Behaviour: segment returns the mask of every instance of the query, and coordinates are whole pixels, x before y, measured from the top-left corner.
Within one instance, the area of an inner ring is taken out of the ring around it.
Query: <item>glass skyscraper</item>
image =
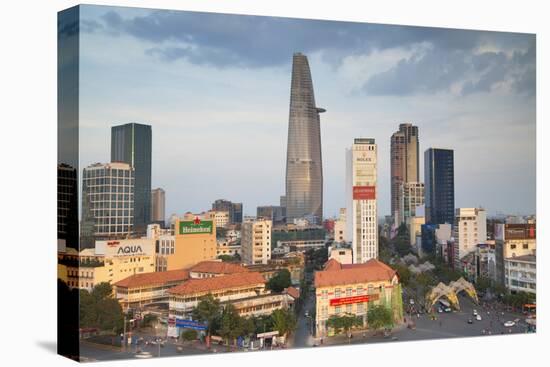
[[[123,125],[113,126],[111,130],[111,162],[125,162],[134,168],[135,181],[134,188],[134,231],[137,233],[145,233],[147,224],[151,222],[151,199],[152,133],[151,126],[137,123],[129,123]]]
[[[446,149],[430,148],[424,152],[425,188],[425,208],[426,224],[445,224],[443,223],[453,224],[455,211],[454,204],[454,150]]]
[[[312,82],[308,61],[306,56],[300,53],[294,53],[293,59],[287,151],[286,178],[286,215],[287,223],[291,223],[298,218],[306,218],[318,223],[322,222],[323,196],[323,183],[319,113],[325,112],[324,109],[316,107]]]

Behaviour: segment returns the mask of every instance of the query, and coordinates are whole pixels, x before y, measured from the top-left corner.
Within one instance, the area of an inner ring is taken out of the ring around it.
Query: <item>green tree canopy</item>
[[[215,299],[212,294],[208,294],[202,297],[195,308],[193,309],[192,314],[193,319],[207,324],[207,332],[210,336],[215,327],[216,320],[221,316],[221,306],[219,300]]]
[[[277,274],[270,279],[267,284],[267,288],[275,292],[279,293],[283,291],[283,290],[291,285],[291,275],[288,269],[283,269],[279,271],[278,270]]]
[[[232,304],[229,304],[224,307],[221,316],[219,334],[225,339],[229,345],[230,341],[235,339],[243,334],[243,321],[235,308]]]
[[[382,305],[378,305],[373,307],[368,310],[367,317],[369,328],[376,330],[383,328],[388,328],[393,327],[394,322],[393,319],[392,311],[388,308]]]
[[[280,335],[288,335],[292,334],[295,330],[297,326],[297,321],[295,316],[292,312],[288,310],[278,309],[273,312],[271,316],[273,323],[273,328],[278,331]]]
[[[363,321],[362,318],[351,314],[345,314],[343,315],[332,315],[327,321],[327,326],[334,329],[335,333],[338,334],[343,331],[347,334],[353,327],[358,327],[363,325]]]
[[[123,329],[124,318],[121,306],[117,300],[113,297],[112,286],[108,283],[104,282],[97,285],[93,288],[91,293],[85,290],[80,290],[80,327],[95,327],[104,330],[109,330],[113,332],[118,332]]]

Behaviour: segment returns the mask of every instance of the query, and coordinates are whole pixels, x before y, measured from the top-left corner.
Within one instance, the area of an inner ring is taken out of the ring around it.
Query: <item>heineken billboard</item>
[[[179,221],[179,229],[178,233],[181,235],[192,234],[213,234],[213,221],[209,220],[202,220],[198,218],[193,219],[195,220],[187,221]]]

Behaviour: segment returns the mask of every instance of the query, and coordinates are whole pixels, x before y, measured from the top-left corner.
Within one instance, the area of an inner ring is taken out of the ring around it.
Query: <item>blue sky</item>
[[[430,146],[455,149],[455,194],[457,207],[483,206],[491,213],[531,214],[535,212],[535,36],[530,34],[505,33],[247,16],[94,6],[83,6],[81,13],[80,98],[81,166],[110,160],[110,126],[130,122],[148,123],[153,127],[153,186],[165,188],[167,197],[167,214],[206,210],[216,198],[225,198],[243,203],[245,214],[255,214],[255,206],[277,204],[284,191],[286,144],[292,53],[301,51],[309,57],[317,105],[328,110],[321,116],[325,216],[335,215],[339,207],[345,206],[345,151],[356,137],[374,137],[379,146],[379,215],[389,214],[390,197],[389,140],[399,123],[411,122],[419,126],[421,154]]]

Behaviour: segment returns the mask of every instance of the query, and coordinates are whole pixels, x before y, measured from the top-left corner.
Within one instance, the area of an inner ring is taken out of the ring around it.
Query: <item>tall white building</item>
[[[416,207],[424,205],[424,184],[420,182],[405,182],[399,184],[399,206],[400,208],[398,216],[399,216],[399,224],[404,222],[408,224],[409,218],[417,216],[416,211]]]
[[[376,196],[377,180],[377,147],[373,138],[355,138],[352,148],[347,151],[347,176],[346,193],[348,201],[347,217],[348,229],[348,234],[352,241],[353,259],[353,263],[363,263],[373,258],[378,258],[377,200]]]
[[[248,265],[259,264],[267,264],[269,259],[271,258],[271,240],[272,220],[263,220],[251,219],[242,223],[241,234],[241,250],[243,262]]]
[[[487,239],[487,226],[486,211],[481,208],[457,208],[455,212],[455,216],[454,237],[456,242],[455,244],[458,248],[458,254],[457,259],[460,259],[476,249],[476,245],[486,243]]]

